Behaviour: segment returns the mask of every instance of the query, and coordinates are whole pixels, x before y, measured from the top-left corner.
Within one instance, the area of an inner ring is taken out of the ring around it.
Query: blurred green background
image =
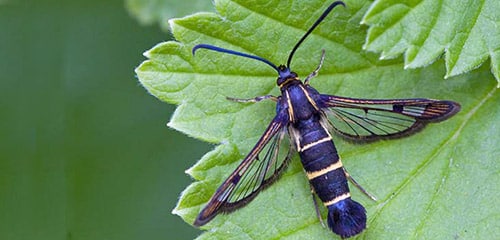
[[[142,53],[159,42],[169,40],[169,34],[158,25],[144,26],[125,9],[125,1],[108,1],[40,1],[26,2],[0,1],[0,69],[1,73],[0,96],[0,240],[19,239],[190,239],[198,235],[199,231],[185,223],[178,217],[171,214],[180,193],[192,180],[183,172],[212,147],[169,129],[166,124],[175,107],[161,102],[148,94],[139,84],[133,69],[144,60]]]

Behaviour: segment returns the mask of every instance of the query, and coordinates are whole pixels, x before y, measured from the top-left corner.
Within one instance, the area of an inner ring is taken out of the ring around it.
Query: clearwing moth
[[[455,115],[460,109],[460,105],[452,101],[419,98],[413,99],[360,99],[321,94],[309,84],[310,79],[317,75],[324,59],[324,50],[318,67],[302,82],[296,73],[290,70],[290,66],[294,53],[307,37],[337,5],[346,5],[341,1],[336,1],[329,6],[295,45],[289,55],[286,65],[277,66],[268,60],[261,57],[205,44],[196,45],[192,50],[193,56],[199,48],[253,59],[265,63],[278,72],[277,84],[281,92],[281,96],[266,95],[249,99],[227,98],[237,102],[258,102],[267,98],[276,102],[276,115],[254,147],[217,190],[195,220],[194,226],[204,225],[220,213],[228,213],[246,205],[262,191],[276,181],[287,167],[293,153],[298,152],[313,191],[321,200],[328,210],[327,219],[328,227],[343,238],[351,237],[360,233],[366,228],[366,210],[362,205],[351,199],[347,181],[348,179],[363,192],[373,199],[348,173],[343,166],[332,139],[331,132],[356,142],[370,142],[382,139],[391,139],[405,137],[421,130],[426,124],[443,121]]]

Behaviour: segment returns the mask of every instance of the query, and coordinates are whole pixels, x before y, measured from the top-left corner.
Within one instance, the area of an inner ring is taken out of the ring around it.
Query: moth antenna
[[[287,63],[287,68],[290,68],[290,64],[293,56],[295,52],[301,44],[310,34],[326,17],[336,6],[341,5],[345,7],[345,3],[341,1],[336,1],[331,4],[316,21],[302,37],[293,48],[288,58]]]
[[[247,54],[240,52],[223,48],[207,44],[199,44],[195,46],[194,46],[192,50],[192,54],[195,55],[195,52],[199,49],[204,49],[231,54],[233,55],[254,59],[263,62],[270,66],[274,69],[279,73],[280,73],[280,71],[277,66],[268,60],[258,56],[254,55]]]

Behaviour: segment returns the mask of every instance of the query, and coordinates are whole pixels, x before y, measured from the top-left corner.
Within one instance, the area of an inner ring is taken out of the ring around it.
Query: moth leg
[[[315,209],[317,216],[321,224],[325,229],[326,227],[326,225],[325,225],[320,212],[316,197],[315,196],[316,194],[314,189],[312,185],[310,184],[311,193]]]
[[[343,170],[347,179],[352,183],[362,192],[367,196],[373,200],[373,201],[377,201],[376,197],[368,192],[357,182],[355,180],[347,171],[343,166],[342,168]]]
[[[322,49],[322,53],[321,57],[320,62],[316,69],[305,78],[304,83],[304,84],[308,85],[311,78],[316,77],[323,64],[325,56],[325,51],[326,50]]]
[[[259,96],[254,98],[246,99],[234,98],[230,97],[226,97],[226,99],[231,101],[243,103],[253,103],[268,99],[269,99],[276,102],[278,101],[278,97],[277,97],[270,95],[267,95],[263,96]]]

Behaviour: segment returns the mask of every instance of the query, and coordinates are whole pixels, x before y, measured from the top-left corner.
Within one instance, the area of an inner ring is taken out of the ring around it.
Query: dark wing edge
[[[443,121],[455,115],[461,108],[460,104],[454,101],[417,98],[413,99],[360,99],[326,95],[321,94],[318,102],[328,115],[333,132],[348,140],[359,143],[371,142],[384,139],[395,139],[405,137],[416,133],[423,129],[429,123],[434,123]]]
[[[292,154],[292,146],[289,142],[289,151],[280,163],[277,159],[279,156],[282,140],[286,137],[288,120],[288,116],[285,111],[277,115],[269,125],[262,136],[248,155],[244,158],[240,164],[220,186],[199,214],[193,224],[195,226],[201,226],[207,223],[220,213],[228,213],[244,206],[252,200],[263,190],[279,179],[279,178],[287,167]],[[260,159],[258,154],[265,153],[264,158]]]

